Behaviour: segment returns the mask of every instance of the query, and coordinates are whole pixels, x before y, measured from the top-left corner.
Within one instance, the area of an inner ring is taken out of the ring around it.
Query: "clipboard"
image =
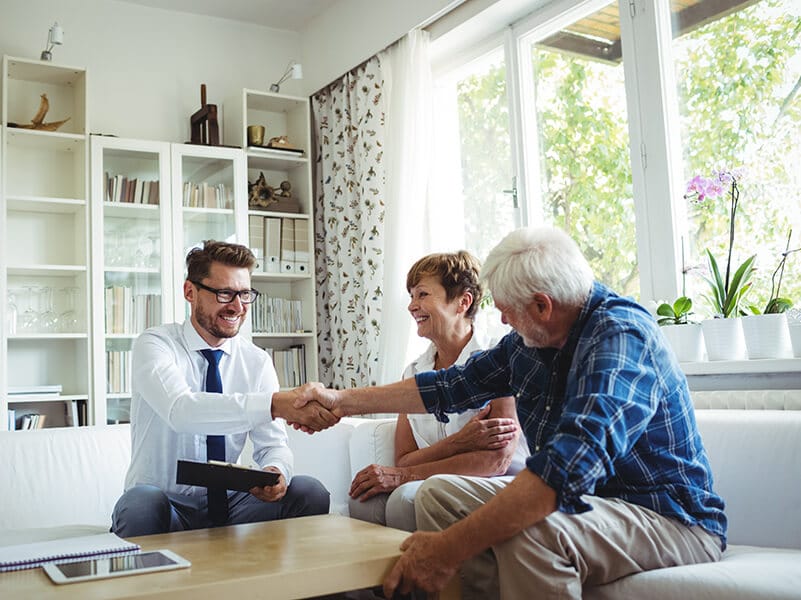
[[[229,463],[215,461],[203,462],[184,460],[177,460],[177,468],[176,483],[180,484],[201,486],[209,488],[220,488],[246,492],[255,487],[273,486],[279,481],[279,474]]]

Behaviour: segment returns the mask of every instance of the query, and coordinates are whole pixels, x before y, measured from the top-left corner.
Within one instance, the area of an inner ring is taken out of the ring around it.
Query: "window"
[[[708,247],[724,266],[728,241],[728,203],[723,199],[702,208],[685,200],[686,184],[695,174],[710,175],[718,168],[744,167],[732,265],[738,265],[751,253],[757,254],[757,270],[748,300],[762,310],[771,294],[771,277],[784,251],[801,247],[801,70],[801,2],[794,0],[531,0],[530,4],[497,0],[462,27],[442,27],[449,32],[434,38],[435,76],[444,81],[458,71],[448,70],[448,62],[494,42],[492,64],[469,82],[452,88],[452,104],[441,103],[437,122],[457,121],[477,141],[494,116],[508,115],[509,169],[494,181],[481,172],[482,163],[461,157],[457,169],[465,182],[468,168],[491,185],[478,196],[495,212],[503,205],[508,173],[514,179],[520,209],[513,213],[521,224],[549,223],[565,228],[581,246],[599,280],[647,305],[676,298],[681,292],[684,266],[687,293],[692,294],[698,319],[711,315],[704,305],[703,252]],[[789,255],[780,292],[801,307],[801,254]],[[482,256],[512,222],[499,223],[482,214],[474,223],[489,223],[498,236],[471,234],[466,246]],[[468,197],[452,213],[470,228]],[[507,146],[494,145],[491,156],[507,165]],[[475,142],[461,145],[462,153],[477,147]],[[465,106],[480,107],[471,113],[460,109]]]
[[[708,176],[720,168],[742,168],[732,265],[732,271],[750,255],[757,253],[753,290],[745,299],[763,310],[771,293],[771,278],[788,243],[788,236],[791,230],[790,249],[801,247],[801,41],[801,4],[795,0],[764,0],[686,32],[675,40],[673,47],[680,110],[684,176],[686,180],[698,174]],[[723,271],[729,244],[729,200],[725,197],[688,208],[687,291],[697,298],[706,292],[706,285],[695,269],[706,272],[704,249],[709,248]],[[801,306],[801,257],[801,253],[789,256],[782,282],[781,295],[793,299]],[[686,27],[676,15],[674,30]],[[698,11],[711,4],[708,0],[697,5]]]
[[[521,63],[524,82],[523,115],[536,115],[522,143],[531,145],[527,152],[527,169],[539,185],[530,188],[531,223],[543,222],[563,228],[576,240],[590,263],[597,279],[623,294],[639,297],[639,281],[623,67],[620,46],[598,37],[598,30],[606,30],[617,18],[617,4],[611,3],[562,27],[556,32],[536,33],[522,37]]]
[[[503,48],[494,49],[440,78],[436,82],[435,122],[438,157],[441,161],[436,170],[437,190],[432,199],[442,212],[439,222],[463,223],[463,227],[442,228],[437,233],[438,243],[445,249],[465,248],[483,260],[505,234],[521,225],[516,199],[509,127],[509,109]]]

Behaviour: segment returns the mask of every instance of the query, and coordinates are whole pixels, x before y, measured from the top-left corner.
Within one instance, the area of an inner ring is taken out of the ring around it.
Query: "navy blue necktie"
[[[208,509],[210,519],[214,525],[224,525],[228,520],[228,513],[227,490],[218,488],[208,488]],[[206,392],[223,393],[222,384],[219,369],[219,361],[224,351],[218,350],[205,349],[200,351],[209,363],[206,376]],[[207,460],[225,461],[225,437],[221,435],[208,435],[206,439],[207,451]]]

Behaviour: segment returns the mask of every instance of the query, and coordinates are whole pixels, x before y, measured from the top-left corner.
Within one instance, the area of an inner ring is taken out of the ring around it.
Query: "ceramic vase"
[[[792,356],[792,348],[786,315],[782,313],[776,314],[766,314],[746,316],[742,318],[742,323],[748,358],[753,359],[787,358]]]
[[[801,322],[793,322],[788,324],[788,329],[793,355],[794,357],[801,358]]]
[[[741,318],[720,318],[706,320],[701,323],[704,337],[708,360],[712,361],[725,360],[742,360],[747,358]]]
[[[667,325],[662,327],[661,330],[670,345],[674,351],[679,362],[696,362],[703,361],[705,357],[705,350],[703,330],[701,324],[697,323],[690,323],[678,325]]]

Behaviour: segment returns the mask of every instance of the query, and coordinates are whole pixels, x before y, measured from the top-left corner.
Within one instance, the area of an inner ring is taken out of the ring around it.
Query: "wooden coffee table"
[[[7,598],[68,599],[162,598],[195,600],[215,596],[220,599],[245,598],[296,599],[379,586],[401,553],[398,547],[409,533],[337,515],[321,515],[285,520],[131,538],[145,550],[168,548],[192,562],[192,568],[65,585],[54,585],[41,568],[0,574],[0,587]],[[458,578],[454,578],[448,588],[439,595],[442,600],[459,598]]]

